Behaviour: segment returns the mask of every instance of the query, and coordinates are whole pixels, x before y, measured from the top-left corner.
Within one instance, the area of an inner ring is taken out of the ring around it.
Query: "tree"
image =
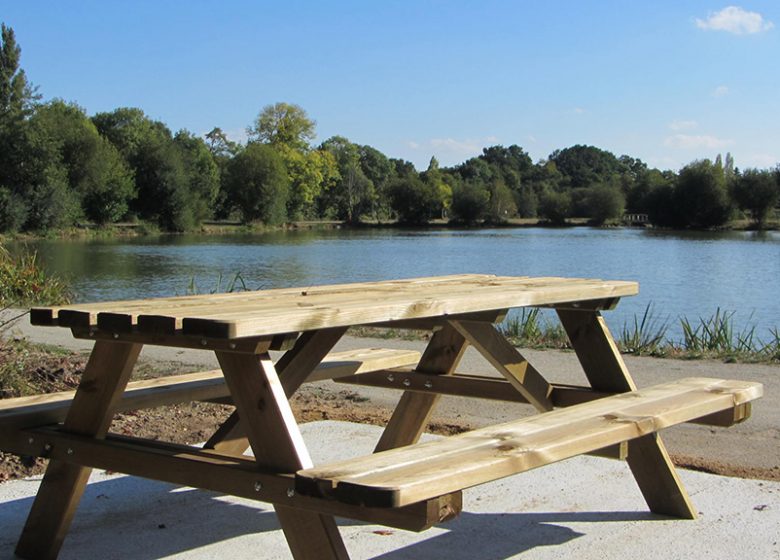
[[[565,178],[569,187],[573,189],[590,187],[597,184],[608,183],[614,175],[618,174],[621,168],[619,160],[610,152],[592,146],[577,145],[561,150],[557,150],[551,154],[549,159],[554,162],[557,168]]]
[[[625,198],[620,188],[616,185],[608,185],[604,184],[595,186],[587,189],[586,199],[587,213],[594,225],[602,225],[608,221],[613,220],[617,220],[622,217],[625,207]]]
[[[561,225],[565,224],[566,218],[570,215],[571,207],[571,197],[569,193],[565,192],[560,192],[552,190],[546,190],[542,195],[539,202],[539,213],[540,217],[544,218],[556,225]]]
[[[425,224],[431,219],[437,216],[440,208],[440,202],[435,191],[429,185],[422,181],[416,172],[411,172],[392,181],[388,188],[392,209],[396,212],[399,222],[409,224]]]
[[[28,82],[24,70],[20,68],[21,48],[17,45],[14,30],[4,24],[0,24],[0,133],[4,132],[5,128],[13,124],[17,124],[32,113],[35,103],[40,97]]]
[[[268,105],[263,108],[252,126],[247,129],[250,139],[275,145],[283,144],[298,150],[307,150],[310,142],[315,138],[315,121],[309,118],[304,109],[297,105],[280,102],[272,105]]]
[[[70,192],[77,199],[86,218],[99,224],[115,222],[124,217],[128,209],[128,202],[136,195],[132,173],[117,150],[108,140],[101,136],[82,108],[57,99],[39,107],[32,118],[33,124],[38,124],[56,153],[57,161],[64,167]]]
[[[507,219],[516,215],[517,209],[512,191],[507,186],[500,177],[493,180],[488,187],[489,197],[489,201],[488,210],[486,218],[491,223],[504,223]]]
[[[423,180],[435,194],[439,202],[439,217],[444,218],[446,217],[452,203],[452,198],[453,194],[451,186],[445,182],[444,175],[439,167],[439,161],[433,156],[429,163],[429,167],[422,175]]]
[[[337,217],[351,223],[359,222],[362,214],[370,212],[373,207],[376,194],[373,184],[364,173],[360,161],[360,151],[359,146],[340,136],[334,136],[322,143],[321,149],[330,153],[337,162],[339,177],[331,187],[328,196],[337,213]]]
[[[490,194],[481,184],[474,181],[467,181],[454,188],[452,196],[451,211],[451,221],[455,223],[473,224],[484,218],[487,212],[490,199]]]
[[[188,205],[191,209],[192,216],[196,225],[212,216],[219,192],[220,184],[220,177],[218,165],[204,141],[185,130],[180,130],[175,136],[173,142],[179,150],[187,179],[187,192],[189,200]]]
[[[215,159],[222,158],[226,158],[228,159],[240,151],[240,144],[230,140],[220,127],[216,127],[204,135],[207,141],[207,145],[210,152]]]
[[[728,194],[725,176],[722,168],[705,159],[691,163],[680,171],[677,183],[674,192],[674,202],[684,224],[689,227],[700,228],[710,228],[723,225],[729,218],[732,210]]]
[[[276,225],[285,221],[288,192],[287,172],[281,157],[270,145],[252,142],[230,162],[225,185],[229,199],[239,210],[245,223],[258,220],[270,225]]]
[[[780,189],[773,173],[767,170],[748,169],[743,172],[732,181],[731,194],[740,209],[749,212],[754,224],[757,229],[764,229],[768,217],[780,198]]]
[[[387,187],[389,183],[395,176],[395,168],[391,161],[380,151],[370,146],[364,145],[358,147],[361,168],[365,176],[370,180],[374,187],[375,195],[372,201],[371,213],[376,221],[389,216],[390,208],[389,200],[387,192]]]

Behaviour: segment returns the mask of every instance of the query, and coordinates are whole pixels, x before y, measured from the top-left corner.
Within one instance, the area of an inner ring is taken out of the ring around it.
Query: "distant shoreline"
[[[423,224],[410,224],[391,221],[385,222],[376,222],[370,221],[355,223],[333,220],[306,220],[290,222],[277,226],[268,226],[259,223],[245,224],[234,221],[206,221],[197,229],[184,232],[170,232],[161,230],[154,225],[142,222],[132,223],[120,223],[103,226],[86,223],[68,228],[43,232],[28,232],[9,234],[0,234],[0,243],[7,242],[46,239],[115,238],[165,235],[213,235],[262,233],[305,230],[330,229],[358,230],[367,229],[460,230],[542,228],[559,229],[583,227],[593,227],[601,229],[650,229],[660,231],[702,231],[757,231],[748,220],[733,221],[726,226],[714,229],[676,229],[637,225],[616,224],[597,226],[592,224],[585,218],[570,218],[563,224],[554,224],[547,221],[534,218],[513,218],[501,223],[477,223],[473,224],[455,223],[440,219]],[[762,231],[780,231],[780,223],[773,222],[768,224]]]

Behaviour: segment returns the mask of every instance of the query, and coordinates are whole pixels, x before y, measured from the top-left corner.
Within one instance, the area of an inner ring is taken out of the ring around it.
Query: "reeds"
[[[9,307],[20,307],[34,305],[48,305],[66,303],[70,298],[69,290],[65,282],[48,274],[40,264],[36,252],[24,252],[18,255],[13,255],[0,245],[0,306]]]

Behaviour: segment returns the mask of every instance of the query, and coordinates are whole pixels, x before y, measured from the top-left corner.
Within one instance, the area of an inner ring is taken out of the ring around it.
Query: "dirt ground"
[[[117,414],[110,431],[121,434],[185,444],[195,444],[206,441],[233,409],[229,406],[205,403],[192,403]],[[314,384],[305,386],[292,398],[292,407],[298,421],[337,420],[382,425],[390,418],[393,402],[334,384]],[[34,366],[28,373],[39,392],[61,390],[76,387],[87,358],[84,353],[43,352],[27,349],[34,354],[26,356]],[[746,461],[724,460],[693,454],[687,455],[672,453],[673,459],[678,466],[722,475],[780,481],[780,468],[777,464],[747,460],[749,455],[743,455]],[[25,477],[42,472],[46,462],[42,459],[24,458],[0,452],[0,481]],[[448,416],[449,408],[445,406],[428,427],[431,432],[445,435],[467,431],[482,423],[471,417],[453,414]],[[133,377],[138,378],[154,377],[169,371],[172,365],[147,360],[141,363]],[[0,352],[0,361],[9,359],[8,353]],[[179,371],[194,370],[186,366]]]

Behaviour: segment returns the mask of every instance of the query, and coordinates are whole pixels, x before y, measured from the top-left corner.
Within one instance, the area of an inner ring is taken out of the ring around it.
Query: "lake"
[[[737,326],[756,325],[758,335],[768,338],[769,329],[780,327],[780,300],[777,283],[780,276],[780,232],[669,232],[646,229],[546,228],[512,228],[457,230],[366,229],[302,230],[269,233],[210,236],[182,235],[114,240],[43,240],[27,244],[37,251],[46,268],[69,279],[77,301],[128,299],[187,294],[193,281],[199,294],[226,288],[238,272],[249,289],[465,273],[490,273],[500,275],[585,277],[639,281],[640,296],[624,299],[615,311],[604,313],[613,331],[643,312],[651,302],[657,317],[673,321],[672,335],[680,336],[676,318],[683,315],[692,320],[713,315],[717,309],[733,312]]]

